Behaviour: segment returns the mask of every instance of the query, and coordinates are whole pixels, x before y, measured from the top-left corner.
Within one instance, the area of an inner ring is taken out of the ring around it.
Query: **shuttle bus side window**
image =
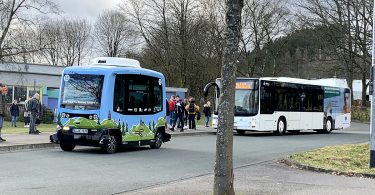
[[[123,113],[124,111],[125,92],[125,83],[124,76],[122,75],[116,75],[114,91],[113,111],[120,113]]]

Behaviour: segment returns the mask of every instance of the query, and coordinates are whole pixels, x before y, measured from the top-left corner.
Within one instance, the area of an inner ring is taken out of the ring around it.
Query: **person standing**
[[[29,102],[28,105],[28,109],[30,112],[30,121],[29,130],[29,134],[39,134],[39,133],[36,129],[36,121],[40,113],[40,106],[39,101],[40,97],[38,93],[37,92]]]
[[[6,107],[6,94],[8,90],[7,90],[6,86],[1,83],[0,84],[0,142],[5,141],[6,141],[6,140],[2,138],[1,133],[1,128],[2,130],[5,115]]]
[[[185,108],[188,112],[189,124],[189,129],[195,129],[196,131],[195,117],[199,112],[199,106],[195,104],[195,100],[194,98],[190,98],[189,101],[189,105],[185,106]]]
[[[14,100],[10,108],[11,118],[11,123],[12,127],[17,127],[16,124],[17,118],[19,115],[19,108],[17,104],[17,100]]]
[[[24,115],[24,119],[25,125],[23,126],[28,128],[30,123],[30,113],[28,109],[28,105],[30,101],[31,102],[32,97],[30,96],[25,102]]]
[[[176,96],[174,95],[172,95],[170,100],[169,101],[170,120],[170,128],[171,126],[170,130],[173,131],[174,131],[174,126],[176,122],[176,118],[175,105],[176,104],[175,101]]]
[[[184,118],[185,106],[183,102],[179,97],[180,96],[176,96],[176,118],[178,122],[177,127],[182,129],[179,131],[183,132],[184,131],[183,127],[184,129]],[[172,128],[173,130],[174,128],[176,124],[176,122]]]
[[[205,127],[209,127],[209,122],[211,114],[210,100],[209,102],[208,100],[206,104],[204,104],[203,114],[204,112],[205,116]]]
[[[188,124],[188,112],[185,108],[184,112],[184,129],[187,129],[188,127],[187,128]],[[189,102],[187,98],[185,98],[183,102],[184,102],[185,107],[190,104],[189,103]]]

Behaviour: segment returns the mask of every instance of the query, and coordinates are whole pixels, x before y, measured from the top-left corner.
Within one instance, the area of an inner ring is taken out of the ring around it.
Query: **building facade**
[[[0,82],[8,86],[8,90],[7,101],[10,104],[13,100],[17,100],[21,104],[23,104],[27,98],[32,96],[36,93],[41,94],[41,100],[43,105],[52,110],[56,109],[58,105],[59,87],[60,87],[61,77],[62,72],[65,67],[61,66],[56,66],[37,64],[8,63],[0,64]],[[185,98],[187,90],[186,88],[180,88],[166,87],[167,95],[178,95],[183,98]]]

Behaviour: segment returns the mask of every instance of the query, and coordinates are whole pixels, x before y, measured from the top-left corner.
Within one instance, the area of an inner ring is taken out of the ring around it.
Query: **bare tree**
[[[56,66],[60,64],[61,47],[62,47],[63,38],[61,30],[61,25],[59,21],[51,20],[48,21],[39,26],[38,33],[38,37],[40,41],[45,47],[39,53],[45,61],[47,63]]]
[[[222,93],[220,98],[219,109],[218,129],[217,133],[216,150],[215,176],[214,183],[214,194],[219,195],[224,194],[229,195],[234,194],[233,179],[234,181],[233,168],[233,140],[234,106],[236,74],[236,64],[239,56],[239,42],[241,30],[241,14],[243,6],[243,0],[226,0],[226,18],[225,41],[222,71],[222,84],[221,89]]]
[[[85,19],[77,20],[69,20],[63,19],[65,20],[60,21],[61,29],[62,40],[61,45],[61,49],[60,47],[61,53],[60,58],[63,65],[67,66],[71,66],[75,64],[80,65],[82,58],[85,54],[90,36],[91,28],[90,24]]]
[[[320,0],[304,0],[297,5],[309,13],[305,15],[300,14],[299,17],[303,22],[303,24],[312,27],[319,25],[326,27],[323,39],[335,47],[334,54],[344,66],[338,67],[339,68],[344,69],[350,88],[352,88],[352,82],[358,72],[361,76],[363,89],[362,99],[364,99],[366,88],[368,84],[365,78],[369,76],[369,70],[371,63],[371,56],[370,54],[372,39],[371,35],[373,26],[372,21],[372,14],[373,10],[372,1],[368,0],[330,0],[326,1]]]
[[[261,51],[265,44],[272,42],[277,37],[283,36],[287,33],[288,27],[288,10],[285,1],[273,0],[244,0],[244,13],[242,17],[243,20],[241,36],[241,52],[244,56],[244,60],[247,68],[247,70],[241,74],[251,77],[257,75],[263,77],[266,66],[264,58],[264,53]],[[273,56],[274,59],[280,51],[275,48],[270,50],[267,54]],[[274,60],[273,67],[273,75],[275,74],[276,64],[276,60]]]
[[[114,57],[124,55],[125,51],[129,48],[129,41],[131,41],[134,33],[125,15],[117,11],[107,11],[100,15],[96,22],[95,27],[94,35],[95,43],[99,45],[98,51],[110,57]]]
[[[3,60],[4,57],[16,55],[23,53],[30,52],[28,48],[15,48],[9,45],[9,36],[11,32],[20,28],[20,26],[27,27],[32,27],[36,18],[34,17],[30,17],[30,11],[34,11],[38,13],[57,13],[58,11],[57,5],[53,2],[49,0],[2,0],[0,4],[0,60]]]

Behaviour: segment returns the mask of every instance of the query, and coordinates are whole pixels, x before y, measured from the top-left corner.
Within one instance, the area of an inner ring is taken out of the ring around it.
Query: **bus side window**
[[[116,75],[114,90],[114,93],[113,98],[114,96],[113,103],[113,111],[120,113],[123,113],[124,111],[125,92],[124,86],[125,87],[124,79],[123,75]]]

